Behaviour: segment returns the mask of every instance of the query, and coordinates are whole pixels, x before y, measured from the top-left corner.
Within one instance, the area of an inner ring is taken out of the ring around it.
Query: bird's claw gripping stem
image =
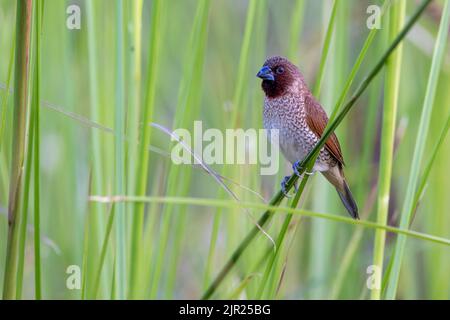
[[[300,161],[296,161],[293,165],[292,167],[295,175],[297,175],[300,179],[302,175],[302,174],[299,172],[303,169],[300,164],[302,163]]]
[[[281,183],[281,187],[282,193],[283,193],[285,197],[290,198],[293,196],[289,195],[286,189],[287,182],[289,181],[290,177],[291,176],[285,176]],[[295,182],[294,187],[296,193],[298,190],[298,188]]]
[[[301,179],[303,174],[299,174],[301,173],[299,172],[303,170],[303,167],[299,164],[301,164],[301,161],[296,161],[293,165],[292,167],[295,174]],[[304,174],[311,176],[315,173],[313,172],[307,172],[305,169]]]

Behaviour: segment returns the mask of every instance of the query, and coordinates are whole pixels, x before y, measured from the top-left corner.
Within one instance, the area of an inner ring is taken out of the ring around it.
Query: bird
[[[266,130],[278,130],[280,148],[284,156],[293,166],[294,174],[301,176],[299,173],[301,160],[312,150],[321,137],[328,122],[328,117],[321,105],[315,98],[309,89],[302,74],[298,68],[286,58],[281,56],[274,56],[267,59],[256,76],[262,79],[261,87],[264,93],[263,125]],[[320,172],[335,188],[342,202],[352,218],[359,219],[358,207],[344,176],[344,161],[339,141],[336,135],[332,133],[319,153],[311,173]],[[291,176],[286,176],[281,184],[283,192],[286,196],[286,184]]]

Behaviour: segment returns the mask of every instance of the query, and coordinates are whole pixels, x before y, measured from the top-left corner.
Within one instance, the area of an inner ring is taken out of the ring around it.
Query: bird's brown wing
[[[322,135],[328,122],[328,118],[325,112],[319,103],[315,100],[313,96],[306,95],[305,100],[306,122],[310,129],[320,138]],[[325,147],[336,159],[340,164],[344,165],[344,162],[339,142],[335,134],[333,132],[326,142]]]

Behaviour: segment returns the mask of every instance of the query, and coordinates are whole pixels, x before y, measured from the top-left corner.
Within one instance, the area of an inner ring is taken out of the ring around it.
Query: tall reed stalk
[[[401,44],[387,61],[386,71],[385,96],[382,125],[382,134],[380,158],[379,181],[377,222],[381,224],[387,224],[391,184],[394,144],[394,140],[398,102],[400,77],[400,69],[402,61],[402,46]],[[383,230],[378,230],[375,234],[374,246],[373,263],[377,268],[377,272],[376,283],[371,292],[371,299],[380,299],[381,291],[381,278],[383,267],[384,253],[386,234]],[[401,30],[404,21],[406,4],[406,0],[401,0],[392,4],[390,11],[389,22],[389,41],[395,38],[397,33]]]
[[[33,193],[34,205],[33,209],[34,215],[34,229],[35,279],[35,297],[38,301],[41,297],[40,242],[40,215],[39,204],[40,200],[39,177],[39,115],[40,87],[39,83],[40,79],[40,48],[42,4],[41,0],[36,0],[34,8],[33,30],[31,42],[33,43],[33,52],[30,66],[31,64],[31,104],[29,120],[29,126],[26,138],[26,156],[24,176],[23,199],[21,208],[22,212],[19,235],[19,250],[17,274],[16,295],[16,299],[22,299],[22,294],[25,252],[27,236],[28,214],[30,207],[30,192],[32,175],[31,174],[33,167]]]
[[[142,36],[143,0],[131,1],[131,16],[132,26],[129,43],[133,49],[128,53],[129,67],[128,73],[131,85],[128,101],[129,105],[127,115],[127,126],[126,130],[129,141],[127,144],[127,187],[126,194],[136,194],[136,181],[141,178],[137,174],[138,152],[139,145],[136,143],[139,139],[140,125],[142,120],[140,119],[142,102],[141,96],[142,92]],[[133,204],[127,205],[128,220],[134,222],[136,217],[132,216],[135,208]],[[133,287],[136,280],[136,269],[130,267],[130,282]],[[138,291],[134,288],[129,295],[132,296]],[[138,253],[136,249],[131,248],[132,255]],[[136,240],[132,233],[128,238]],[[136,243],[131,245],[138,245]]]
[[[33,205],[34,209],[34,258],[35,292],[35,299],[40,300],[42,296],[41,263],[41,256],[40,205],[40,92],[41,84],[41,45],[42,27],[44,4],[44,0],[36,0],[35,19],[36,38],[35,49],[36,55],[34,80],[33,107],[35,110],[35,124],[33,157],[34,185],[34,201]]]
[[[25,138],[27,130],[28,96],[29,64],[32,11],[32,0],[17,1],[16,22],[16,38],[14,96],[14,110],[12,147],[13,145],[10,174],[8,213],[8,220],[9,224],[6,262],[4,278],[3,299],[14,299],[16,292],[16,278],[18,255],[18,228],[21,218],[21,206],[22,192],[23,188],[22,183],[23,167],[25,155]]]
[[[148,175],[149,169],[149,153],[148,149],[151,139],[151,127],[147,124],[152,121],[154,114],[157,85],[158,65],[159,65],[164,22],[165,1],[161,0],[156,0],[152,2],[151,13],[151,18],[150,45],[148,53],[148,61],[146,85],[145,89],[146,95],[141,108],[139,123],[140,128],[139,135],[138,157],[136,165],[136,185],[135,190],[137,195],[145,195],[147,190]],[[135,204],[131,233],[131,258],[134,262],[130,267],[130,288],[134,291],[130,291],[131,297],[134,297],[137,292],[139,270],[138,268],[142,253],[142,238],[144,223],[144,216],[145,206],[142,204]]]
[[[125,190],[125,156],[124,147],[125,125],[125,73],[124,52],[125,48],[124,39],[124,4],[122,0],[116,0],[117,23],[116,74],[116,95],[115,118],[115,192],[118,194],[123,194]],[[127,281],[126,272],[127,265],[126,260],[126,243],[125,206],[123,204],[115,206],[116,257],[115,255],[115,284],[116,288],[115,299],[126,299],[126,285]]]

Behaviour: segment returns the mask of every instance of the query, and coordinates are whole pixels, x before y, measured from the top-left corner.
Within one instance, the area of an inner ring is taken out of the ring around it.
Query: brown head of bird
[[[263,90],[267,96],[273,98],[281,96],[286,93],[287,90],[300,81],[303,82],[303,77],[297,67],[285,58],[279,56],[275,56],[267,60],[257,75],[257,76],[263,80],[261,84]]]

